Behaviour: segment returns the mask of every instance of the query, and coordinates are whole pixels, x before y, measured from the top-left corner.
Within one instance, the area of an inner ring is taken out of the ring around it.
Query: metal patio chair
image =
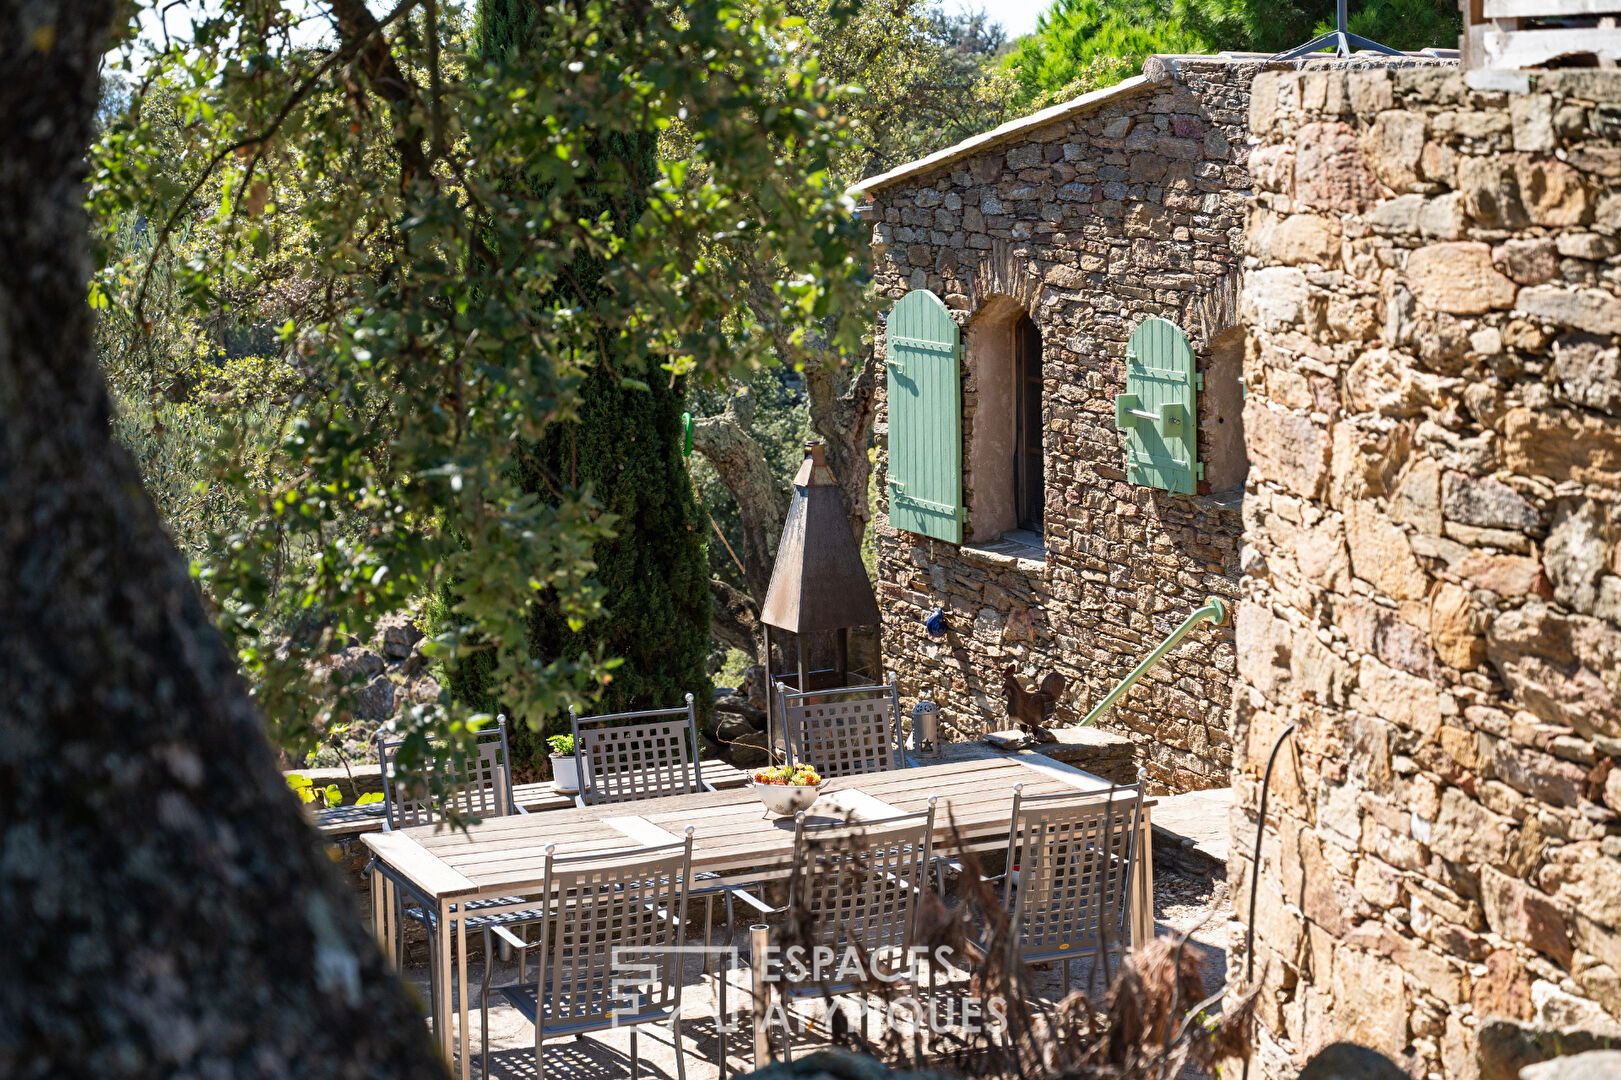
[[[490,962],[485,965],[481,998],[482,1070],[489,1077],[488,1008],[492,995],[506,999],[535,1029],[536,1078],[545,1080],[543,1043],[547,1039],[630,1025],[631,1079],[639,1077],[638,1026],[668,1021],[676,1054],[677,1078],[685,1079],[680,1023],[684,931],[691,873],[692,827],[681,841],[622,852],[558,857],[553,844],[546,847],[541,896],[549,912],[537,941],[526,942],[499,923],[485,927],[485,956],[490,956],[491,934],[516,950],[537,952],[537,979],[490,988]]]
[[[477,737],[477,751],[467,759],[450,765],[454,779],[444,800],[435,803],[422,779],[411,784],[391,778],[395,757],[404,740],[378,739],[380,766],[385,797],[385,828],[390,830],[437,823],[446,817],[447,804],[463,815],[472,818],[498,817],[527,812],[515,803],[510,765],[511,760],[505,716],[500,716],[494,730],[480,732]]]
[[[505,716],[500,716],[494,729],[478,733],[475,754],[450,765],[455,780],[446,796],[436,801],[430,794],[426,781],[420,778],[409,784],[390,776],[401,740],[378,739],[384,793],[385,831],[434,824],[445,819],[447,806],[470,818],[500,817],[528,813],[515,802],[510,763],[511,759]],[[516,926],[535,921],[545,913],[532,908],[509,910],[520,898],[504,897],[470,904],[467,915],[469,930],[494,922]],[[417,896],[402,880],[393,878],[401,915],[425,926],[431,953],[439,931],[437,910],[425,898]],[[396,955],[403,956],[404,934],[403,919],[395,918]],[[508,909],[496,914],[477,915],[478,908],[499,906]],[[430,996],[436,1001],[439,990],[430,966]]]
[[[917,904],[927,886],[927,874],[932,856],[936,799],[932,796],[925,811],[872,821],[809,824],[805,811],[796,816],[793,872],[787,906],[773,909],[751,895],[747,901],[764,915],[809,913],[808,940],[791,942],[808,948],[828,945],[841,960],[850,949],[860,951],[868,965],[881,961],[911,962],[916,929]],[[868,988],[868,983],[825,981],[794,984],[778,980],[785,1008],[791,999],[859,993]],[[791,1060],[791,1031],[783,1032],[784,1059]],[[910,982],[910,974],[891,972],[896,986]],[[725,978],[721,979],[719,1009],[725,1015]],[[867,1026],[867,1011],[862,1012],[863,1036]]]
[[[569,711],[581,791],[576,801],[581,806],[630,801],[713,789],[702,780],[694,697],[688,693],[684,707],[621,713],[582,718]]]
[[[1025,796],[1019,784],[1014,789],[1010,831],[1002,900],[1009,911],[1008,964],[1061,961],[1065,996],[1070,992],[1070,962],[1088,954],[1099,958],[1107,986],[1110,954],[1122,954],[1129,945],[1130,903],[1151,901],[1132,894],[1143,798],[1141,775],[1138,784],[1094,792]]]
[[[825,778],[887,771],[905,766],[901,743],[898,695],[895,683],[890,684],[798,692],[779,682],[777,686],[789,758],[792,762],[810,764]]]
[[[701,778],[701,756],[694,695],[687,693],[684,707],[583,717],[569,711],[581,791],[575,800],[580,807],[716,790]],[[706,902],[704,947],[710,945],[714,920],[713,899],[723,896],[726,906],[728,941],[735,930],[735,895],[741,886],[722,881],[713,874],[699,874],[689,894]]]

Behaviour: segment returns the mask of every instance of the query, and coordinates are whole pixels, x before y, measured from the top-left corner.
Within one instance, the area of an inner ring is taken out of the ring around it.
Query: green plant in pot
[[[577,764],[575,739],[572,734],[562,734],[549,737],[547,741],[551,751],[550,757],[555,789],[559,794],[576,794],[581,790]]]

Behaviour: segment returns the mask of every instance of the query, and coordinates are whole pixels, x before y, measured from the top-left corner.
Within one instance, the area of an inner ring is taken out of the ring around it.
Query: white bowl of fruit
[[[814,768],[804,764],[775,766],[755,771],[751,776],[751,787],[769,812],[781,816],[792,815],[807,809],[816,801],[823,780]]]

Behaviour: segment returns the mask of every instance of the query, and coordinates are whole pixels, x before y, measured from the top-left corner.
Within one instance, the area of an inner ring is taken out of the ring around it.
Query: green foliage
[[[1039,19],[1035,33],[1019,41],[1002,65],[1010,81],[1013,100],[1021,110],[1035,110],[1114,83],[1141,71],[1143,60],[1155,53],[1236,51],[1277,52],[1302,44],[1333,27],[1335,0],[1059,0]],[[1462,20],[1456,4],[1446,0],[1365,0],[1350,11],[1349,28],[1358,34],[1402,50],[1456,46]]]
[[[1334,27],[1335,9],[1334,0],[1187,0],[1186,21],[1225,49],[1241,48],[1271,53],[1297,46]],[[1401,50],[1417,50],[1429,47],[1457,48],[1462,18],[1457,4],[1441,0],[1361,0],[1350,5],[1348,24],[1352,32]]]
[[[837,93],[807,57],[783,51],[793,29],[778,9],[568,0],[535,5],[532,48],[486,62],[440,5],[408,0],[379,21],[355,0],[330,0],[337,43],[315,47],[291,40],[300,5],[226,0],[158,46],[131,33],[122,48],[130,92],[90,152],[89,206],[103,238],[90,296],[108,320],[105,363],[154,402],[180,373],[232,353],[232,334],[263,341],[293,375],[290,398],[259,415],[186,386],[178,392],[220,426],[207,476],[243,509],[207,541],[198,571],[276,739],[304,753],[342,716],[315,694],[310,659],[372,634],[378,620],[441,588],[447,623],[424,650],[450,661],[485,652],[491,693],[522,721],[589,706],[613,676],[605,651],[536,652],[530,613],[537,603],[573,635],[619,602],[592,559],[619,522],[590,478],[547,477],[545,499],[524,487],[524,468],[560,429],[580,426],[593,378],[651,402],[655,383],[679,397],[682,377],[762,360],[760,335],[735,332],[756,317],[737,297],[737,260],[745,255],[795,268],[760,298],[782,324],[832,325],[843,348],[857,345],[861,312],[851,253],[859,234],[826,163],[842,150]],[[402,770],[462,751],[479,719],[463,706],[414,706],[400,724]],[[683,125],[688,153],[646,174],[618,151],[642,133]],[[276,628],[300,611],[313,615],[311,632],[288,643]],[[645,438],[673,441],[673,431],[650,422]],[[137,231],[140,244],[111,243],[120,229]],[[583,267],[601,271],[590,289],[578,281]]]
[[[554,755],[565,756],[573,755],[575,751],[575,737],[570,733],[550,736],[545,740],[549,748],[549,752]]]
[[[684,402],[684,378],[627,379],[617,372],[624,348],[607,342],[603,361],[583,382],[575,421],[556,426],[518,458],[521,489],[545,501],[562,491],[589,490],[618,525],[591,548],[596,578],[608,597],[602,615],[580,628],[545,594],[531,610],[530,652],[547,656],[601,654],[622,661],[605,679],[599,709],[612,712],[668,707],[691,692],[708,706],[709,591],[704,534],[685,471],[679,422]],[[602,129],[589,143],[590,170],[580,178],[581,196],[594,201],[594,215],[625,231],[636,225],[644,207],[640,200],[615,199],[611,179],[616,164],[647,186],[658,176],[655,132]],[[513,59],[546,45],[547,29],[535,21],[533,5],[522,0],[479,0],[473,41],[481,56]],[[611,298],[602,281],[606,269],[601,256],[585,253],[559,291],[576,303],[599,304]],[[560,711],[541,723],[515,727],[510,738],[515,763],[532,765],[545,754],[535,735],[568,724]],[[457,673],[452,687],[480,706],[490,699],[482,680],[487,663]],[[532,174],[510,181],[543,191],[546,182]]]
[[[1039,18],[1035,33],[1021,40],[1002,64],[1013,75],[1015,100],[1021,108],[1037,109],[1140,73],[1143,60],[1152,53],[1209,52],[1209,42],[1179,20],[1176,0],[1059,0]]]

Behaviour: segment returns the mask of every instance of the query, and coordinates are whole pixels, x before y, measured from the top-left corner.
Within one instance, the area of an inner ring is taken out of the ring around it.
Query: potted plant
[[[813,767],[803,764],[773,766],[754,772],[751,777],[751,787],[770,813],[780,815],[790,815],[809,808],[816,800],[823,780]]]
[[[560,794],[577,794],[580,790],[580,784],[576,754],[575,739],[572,733],[548,737],[547,741],[551,749],[550,760],[553,774],[555,790]]]

